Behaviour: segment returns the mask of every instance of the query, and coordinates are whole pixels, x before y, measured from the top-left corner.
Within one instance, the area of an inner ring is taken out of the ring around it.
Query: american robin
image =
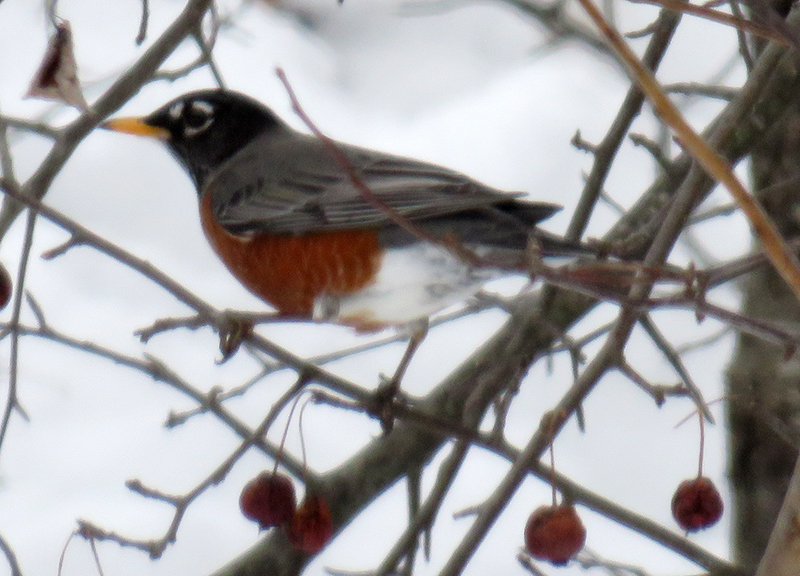
[[[188,172],[198,191],[202,227],[210,244],[234,276],[246,287],[285,316],[335,322],[366,330],[412,323],[475,294],[485,282],[502,274],[501,270],[473,264],[399,226],[391,216],[364,198],[344,168],[319,138],[293,130],[266,106],[240,93],[218,89],[192,92],[173,100],[144,118],[115,118],[101,125],[107,129],[161,139]],[[484,257],[521,255],[535,236],[545,250],[558,249],[559,241],[534,227],[560,209],[558,205],[521,199],[522,194],[501,192],[448,168],[345,144],[337,144],[368,188],[390,208],[431,237],[449,239]]]
[[[188,172],[198,190],[201,225],[210,244],[234,276],[249,290],[275,308],[281,316],[336,322],[367,332],[390,326],[410,326],[409,345],[395,372],[376,393],[374,404],[368,408],[389,432],[393,424],[392,403],[409,362],[426,333],[428,316],[477,293],[484,283],[504,273],[508,268],[475,263],[429,239],[444,239],[487,262],[519,262],[534,239],[544,253],[579,253],[587,250],[537,229],[535,225],[560,209],[558,205],[521,199],[524,194],[501,192],[454,171],[436,165],[335,142],[367,189],[383,203],[381,207],[364,197],[345,165],[320,138],[296,132],[264,105],[240,93],[219,89],[192,92],[173,100],[144,118],[117,118],[103,123],[102,128],[161,139]],[[416,228],[399,226],[397,215]]]

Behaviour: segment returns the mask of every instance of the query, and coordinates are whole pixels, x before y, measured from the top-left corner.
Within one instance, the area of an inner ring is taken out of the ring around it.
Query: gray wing
[[[212,197],[212,207],[221,224],[231,233],[243,235],[261,232],[284,234],[300,234],[312,231],[327,231],[369,227],[378,229],[390,223],[390,217],[363,198],[346,173],[317,138],[296,133],[276,134],[255,140],[229,160],[205,186]],[[348,157],[369,189],[391,208],[411,220],[424,220],[492,206],[520,195],[500,192],[450,170],[431,164],[346,145],[338,145]]]

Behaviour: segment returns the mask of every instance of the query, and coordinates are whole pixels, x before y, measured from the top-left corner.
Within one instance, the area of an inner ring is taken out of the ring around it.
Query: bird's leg
[[[415,321],[407,326],[410,333],[407,347],[393,375],[389,380],[382,376],[383,381],[376,392],[374,398],[374,405],[371,410],[379,419],[385,433],[390,432],[393,427],[394,419],[392,405],[399,391],[402,379],[417,349],[427,335],[429,325],[428,318]]]
[[[409,325],[410,332],[408,344],[403,356],[392,378],[388,381],[388,385],[394,386],[394,391],[395,395],[399,389],[401,381],[417,349],[427,335],[429,327],[429,320],[425,318],[416,321]]]

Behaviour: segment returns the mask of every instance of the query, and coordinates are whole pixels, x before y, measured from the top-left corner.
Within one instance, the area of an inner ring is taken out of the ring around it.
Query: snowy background
[[[575,130],[594,143],[605,134],[629,86],[618,65],[575,42],[548,44],[548,34],[537,24],[504,2],[404,2],[396,0],[297,0],[284,10],[259,3],[222,2],[221,13],[235,15],[235,27],[223,32],[214,53],[228,86],[255,96],[300,129],[273,68],[283,66],[308,114],[332,138],[444,164],[499,188],[529,191],[533,197],[565,205],[565,210],[548,222],[548,229],[563,233],[592,158],[569,145]],[[170,494],[190,490],[239,444],[234,435],[208,415],[171,431],[162,426],[169,412],[193,408],[188,398],[133,371],[52,343],[26,339],[22,346],[19,397],[31,420],[14,417],[0,457],[0,534],[11,544],[26,575],[55,574],[63,546],[80,517],[131,537],[156,538],[167,528],[172,509],[129,492],[123,483],[133,477]],[[79,147],[48,193],[45,201],[101,235],[149,261],[219,308],[263,310],[265,306],[240,287],[211,253],[199,228],[194,187],[163,148],[150,141],[96,130]],[[209,330],[172,332],[143,345],[132,333],[160,318],[189,313],[167,294],[129,270],[90,249],[80,247],[50,262],[37,256],[68,238],[58,227],[39,222],[27,284],[53,327],[133,356],[156,355],[197,386],[234,385],[256,372],[256,363],[244,353],[217,367],[217,339]],[[621,376],[607,376],[586,404],[587,434],[570,423],[556,444],[557,468],[585,486],[677,530],[668,508],[673,489],[697,470],[698,431],[695,421],[674,428],[692,409],[689,401],[672,401],[662,410]],[[258,541],[258,529],[239,514],[238,495],[243,484],[272,463],[254,452],[241,461],[222,485],[210,490],[190,508],[173,545],[158,562],[110,543],[98,546],[106,575],[207,575]],[[79,69],[90,103],[142,50],[134,45],[141,9],[140,1],[61,0],[57,10],[72,26]],[[46,16],[38,1],[6,0],[0,4],[0,110],[7,115],[68,123],[75,113],[23,97],[47,42]],[[321,575],[326,567],[358,572],[376,567],[406,524],[405,487],[399,484],[377,501],[318,557],[305,573]],[[505,319],[501,312],[489,312],[433,331],[412,363],[403,386],[411,393],[425,393],[484,340]],[[418,565],[418,574],[436,574],[471,522],[452,519],[452,513],[481,502],[507,470],[506,462],[475,450],[446,500],[434,533],[432,562]],[[664,81],[706,81],[726,69],[736,46],[732,30],[685,19],[658,76]],[[515,557],[529,512],[549,500],[549,487],[532,479],[525,484],[466,569],[467,575],[524,574]],[[310,466],[329,470],[380,431],[376,425],[359,415],[312,407],[305,420]],[[693,573],[698,568],[581,508],[588,531],[587,546],[609,559],[642,565],[654,574]],[[522,443],[571,383],[568,359],[561,355],[548,372],[541,363],[529,374],[512,414],[510,440]],[[259,328],[264,335],[306,357],[363,340],[344,328],[276,325]],[[655,173],[648,154],[627,144],[605,187],[618,203],[629,206]],[[718,397],[733,338],[729,336],[712,348],[686,355],[687,366],[709,400]],[[367,387],[375,383],[380,372],[391,372],[404,347],[400,344],[329,365],[330,369]],[[149,84],[121,113],[144,114],[180,93],[214,84],[206,70],[176,82]],[[293,377],[280,372],[232,407],[243,419],[256,424]],[[673,342],[689,342],[721,328],[710,319],[698,327],[691,312],[654,315]],[[657,351],[640,339],[627,352],[632,363],[654,382],[673,383],[677,379]],[[722,258],[748,249],[747,229],[737,216],[695,230],[702,241],[726,229],[727,245],[714,247]],[[19,179],[27,177],[49,149],[47,139],[14,133],[13,152]],[[708,432],[705,469],[724,489],[724,436],[721,425]],[[66,554],[64,576],[95,573],[88,544],[75,540]],[[655,8],[617,5],[618,26],[625,32],[645,26],[658,14]],[[183,8],[177,0],[151,0],[150,40]],[[728,515],[719,526],[691,538],[723,558],[728,550]],[[19,220],[0,247],[0,260],[15,274],[24,224]],[[591,223],[588,236],[599,236],[614,222],[614,212],[601,206]],[[717,103],[688,106],[688,118],[700,125],[720,109]],[[600,307],[575,332],[581,334],[614,317],[612,308]],[[654,134],[655,122],[647,111],[632,130]],[[195,55],[189,42],[169,64],[178,66]],[[7,376],[8,344],[2,342],[0,376]],[[736,85],[743,71],[735,67],[721,81]],[[735,305],[735,292],[715,293],[718,302]],[[521,287],[519,280],[494,287],[508,293]],[[293,426],[288,445],[296,451],[299,439]],[[284,425],[281,419],[269,436],[278,439]],[[551,573],[576,574],[582,571],[572,566]],[[724,419],[719,403],[713,409],[719,423]],[[687,261],[679,248],[676,262]],[[0,560],[0,576],[9,568]],[[429,487],[435,468],[424,479]]]

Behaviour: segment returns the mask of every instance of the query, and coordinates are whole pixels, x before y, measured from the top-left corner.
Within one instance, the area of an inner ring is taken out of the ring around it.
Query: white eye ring
[[[181,118],[184,107],[184,102],[180,101],[174,104],[169,108],[168,113],[171,120],[177,121]]]
[[[190,104],[190,110],[184,114],[184,135],[187,137],[192,137],[206,130],[212,123],[214,119],[213,114],[213,106],[207,102],[203,101],[195,101]],[[204,120],[198,125],[194,126],[190,126],[187,120],[190,114],[194,118],[200,117]]]

